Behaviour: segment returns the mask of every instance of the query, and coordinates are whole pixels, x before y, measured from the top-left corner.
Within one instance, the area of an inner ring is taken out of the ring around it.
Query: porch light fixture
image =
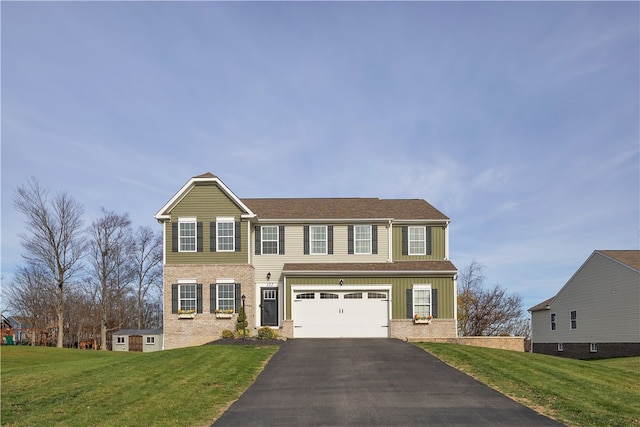
[[[339,281],[339,285],[342,286],[344,282],[343,279],[340,279]]]
[[[271,274],[269,271],[266,276],[266,279],[269,280],[270,280]]]

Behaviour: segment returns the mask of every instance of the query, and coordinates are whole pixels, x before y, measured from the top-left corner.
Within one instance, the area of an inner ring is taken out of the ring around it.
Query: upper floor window
[[[310,254],[316,254],[327,255],[327,226],[309,226],[310,250]]]
[[[365,225],[355,225],[354,228],[354,246],[355,254],[371,254],[371,241],[372,239],[371,226]]]
[[[415,285],[413,288],[413,316],[419,315],[419,316],[423,317],[432,316],[432,304],[431,285]]]
[[[426,236],[425,227],[408,227],[409,247],[409,255],[426,255]]]
[[[178,230],[179,252],[195,252],[197,249],[197,223],[195,218],[180,218],[178,222]]]
[[[217,251],[223,252],[226,251],[235,251],[235,225],[234,218],[217,218],[216,222],[217,232]]]
[[[262,254],[279,254],[278,242],[279,243],[279,226],[263,226],[261,228],[262,250]]]
[[[577,329],[577,311],[571,311],[570,314],[570,329],[573,330]]]
[[[553,331],[555,331],[557,326],[556,323],[556,313],[551,313],[550,318],[550,329]]]

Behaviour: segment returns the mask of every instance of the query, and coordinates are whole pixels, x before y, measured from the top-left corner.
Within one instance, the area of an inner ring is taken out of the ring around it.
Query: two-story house
[[[640,355],[640,250],[596,250],[591,255],[555,296],[529,309],[532,322],[532,346],[533,352],[581,359]]]
[[[425,201],[414,199],[385,200],[374,198],[239,198],[215,175],[209,173],[191,178],[154,216],[164,227],[164,347],[171,348],[197,345],[219,339],[223,330],[234,330],[238,311],[244,303],[250,330],[254,331],[263,326],[278,328],[280,336],[288,338],[341,337],[447,338],[456,336],[456,268],[449,259],[449,218]]]

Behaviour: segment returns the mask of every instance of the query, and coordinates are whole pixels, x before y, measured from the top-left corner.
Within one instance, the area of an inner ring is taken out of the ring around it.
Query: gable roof
[[[215,183],[241,210],[245,212],[245,215],[251,217],[255,216],[251,211],[226,185],[216,176],[209,172],[191,178],[154,216],[158,221],[170,220],[170,211],[194,188],[196,184],[204,182]]]
[[[599,250],[601,251],[596,251],[623,264],[627,265],[627,266],[640,271],[640,250]]]
[[[418,199],[390,199],[368,198],[246,198],[241,200],[262,220],[266,219],[281,220],[300,220],[323,219],[338,220],[342,219],[417,220],[425,220],[448,221],[448,217],[424,200]]]
[[[595,250],[558,292],[556,295],[528,309],[531,312],[541,311],[547,309],[563,290],[592,258],[597,254],[604,256],[617,262],[629,268],[640,271],[640,250]],[[640,283],[637,284],[640,288]]]

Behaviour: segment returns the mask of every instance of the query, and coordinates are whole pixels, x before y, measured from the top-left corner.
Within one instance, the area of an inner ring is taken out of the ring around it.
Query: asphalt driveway
[[[297,339],[287,341],[272,358],[255,382],[216,422],[213,426],[415,426],[419,425],[438,426],[560,426],[561,424],[540,415],[491,389],[413,345],[394,339]]]

